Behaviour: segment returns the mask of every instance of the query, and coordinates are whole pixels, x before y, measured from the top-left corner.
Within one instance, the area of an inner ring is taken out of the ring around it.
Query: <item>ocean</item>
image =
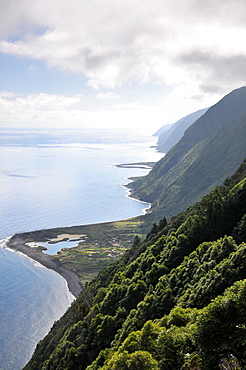
[[[158,138],[125,132],[90,130],[74,131],[68,130],[58,131],[13,130],[1,129],[0,134],[0,239],[0,349],[0,370],[21,370],[30,358],[38,342],[49,330],[53,324],[66,310],[72,302],[74,298],[67,288],[66,281],[58,274],[45,268],[27,257],[6,249],[6,238],[16,233],[55,227],[88,224],[124,219],[145,213],[146,204],[129,198],[123,185],[129,182],[129,177],[146,175],[150,170],[135,168],[118,168],[116,164],[157,161],[163,156],[153,148]]]

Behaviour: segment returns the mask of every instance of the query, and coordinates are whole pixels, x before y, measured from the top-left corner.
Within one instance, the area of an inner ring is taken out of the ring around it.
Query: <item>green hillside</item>
[[[123,256],[103,270],[99,274],[84,290],[61,319],[55,323],[49,334],[39,343],[32,359],[26,366],[26,370],[42,369],[67,370],[71,369],[104,370],[162,370],[199,369],[203,370],[222,369],[246,369],[246,363],[246,246],[245,242],[246,230],[246,160],[234,175],[227,179],[223,185],[214,188],[212,192],[167,223],[164,218],[155,224],[142,242],[136,236],[134,244]]]
[[[128,186],[132,191],[132,195],[137,195],[140,199],[152,203],[152,214],[147,215],[146,221],[156,222],[160,218],[165,217],[168,219],[174,215],[182,211],[191,204],[197,201],[211,190],[215,186],[221,184],[227,177],[231,176],[242,161],[246,156],[246,147],[245,143],[246,131],[246,86],[232,92],[211,108],[188,128],[179,142],[169,150],[165,157],[158,162],[147,176],[137,179]]]

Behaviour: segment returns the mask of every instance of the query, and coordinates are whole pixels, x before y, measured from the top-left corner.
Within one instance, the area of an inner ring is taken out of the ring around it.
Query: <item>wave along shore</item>
[[[82,288],[78,274],[62,265],[60,261],[55,257],[49,254],[45,254],[41,251],[26,245],[24,240],[22,239],[20,235],[13,235],[7,242],[7,247],[24,254],[43,265],[47,268],[51,269],[58,273],[67,281],[68,287],[71,292],[76,298],[82,290]]]

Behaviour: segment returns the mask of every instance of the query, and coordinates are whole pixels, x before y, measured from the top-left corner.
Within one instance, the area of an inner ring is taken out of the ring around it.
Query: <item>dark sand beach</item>
[[[48,254],[44,254],[43,252],[38,250],[37,248],[33,248],[26,245],[24,240],[19,236],[14,235],[8,242],[8,247],[26,255],[34,260],[38,262],[47,268],[51,269],[58,273],[67,281],[68,287],[71,292],[76,298],[82,290],[82,287],[79,280],[77,273],[63,266],[59,260],[55,257]]]

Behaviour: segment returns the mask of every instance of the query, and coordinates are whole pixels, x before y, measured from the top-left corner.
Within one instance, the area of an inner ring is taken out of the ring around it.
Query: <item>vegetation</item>
[[[98,224],[48,229],[18,234],[14,235],[11,239],[13,243],[16,239],[20,239],[25,243],[43,243],[41,242],[57,243],[58,236],[63,236],[59,241],[67,240],[66,236],[78,236],[82,235],[82,241],[78,237],[78,246],[69,248],[62,248],[55,257],[66,267],[73,270],[79,275],[82,286],[91,281],[103,268],[107,266],[113,261],[119,257],[136,242],[136,236],[140,239],[144,239],[144,234],[141,228],[143,221],[136,218],[114,222],[110,222]],[[45,250],[45,247],[37,246],[37,250]]]
[[[81,242],[79,242],[78,246],[73,248],[62,249],[58,254],[57,258],[61,261],[63,265],[74,270],[79,274],[81,282],[83,286],[94,278],[103,268],[107,266],[113,261],[123,255],[126,250],[130,248],[137,233],[139,238],[144,236],[138,232],[140,221],[132,219],[133,220],[128,220],[108,223],[104,224],[91,225],[82,227],[86,234],[86,238]]]
[[[245,242],[246,228],[246,161],[244,161],[234,176],[225,180],[223,185],[215,187],[209,194],[167,223],[165,218],[154,224],[144,240],[136,236],[132,247],[119,258],[101,271],[93,281],[89,283],[62,318],[55,323],[51,331],[38,345],[33,357],[24,369],[63,370],[78,369],[97,370],[112,370],[151,369],[157,370],[194,369],[208,370],[215,369],[246,369],[246,246]]]

